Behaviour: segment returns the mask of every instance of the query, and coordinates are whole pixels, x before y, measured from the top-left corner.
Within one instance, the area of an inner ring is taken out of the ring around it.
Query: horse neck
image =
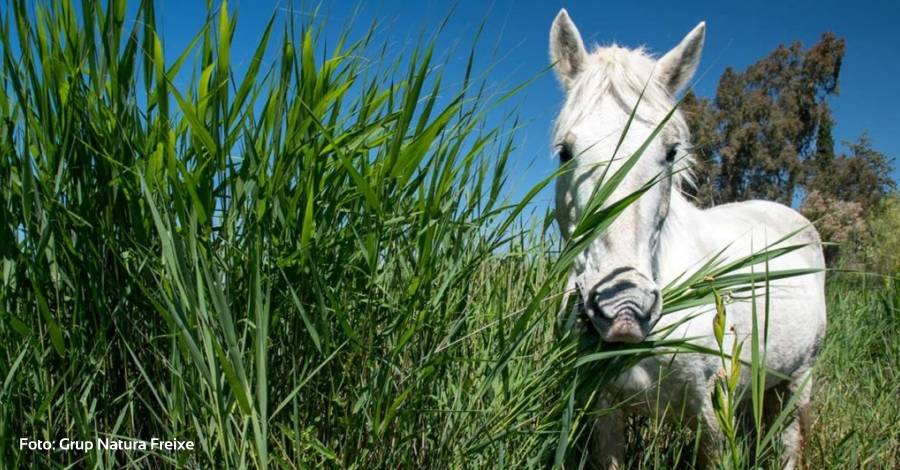
[[[703,216],[702,210],[693,205],[677,188],[673,192],[668,213],[662,228],[660,240],[660,248],[658,253],[662,279],[666,283],[675,277],[695,266],[702,258],[706,252],[704,248],[703,235],[714,229]]]

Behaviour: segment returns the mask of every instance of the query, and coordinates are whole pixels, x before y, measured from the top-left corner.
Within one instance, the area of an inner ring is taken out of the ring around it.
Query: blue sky
[[[876,148],[895,158],[900,156],[900,89],[896,83],[900,74],[900,1],[866,2],[810,1],[794,2],[700,2],[528,1],[498,0],[494,2],[462,1],[454,3],[429,0],[382,0],[359,3],[355,1],[321,2],[319,17],[325,20],[326,41],[333,41],[359,6],[354,32],[362,33],[374,18],[381,18],[383,37],[389,38],[398,55],[408,51],[424,31],[440,23],[452,7],[456,9],[437,45],[447,57],[448,76],[458,75],[465,61],[473,35],[482,21],[486,19],[485,31],[479,43],[477,68],[490,71],[487,78],[499,88],[512,86],[535,76],[548,65],[547,49],[549,25],[560,8],[566,7],[588,43],[617,43],[630,46],[645,45],[659,54],[669,50],[700,20],[707,21],[707,36],[695,91],[702,96],[713,96],[719,76],[727,66],[741,69],[763,57],[780,44],[800,41],[809,46],[828,30],[848,41],[840,79],[840,95],[830,102],[837,122],[834,141],[851,140],[867,130]],[[563,96],[553,76],[545,73],[513,100],[525,125],[517,135],[513,189],[521,191],[551,172],[555,165],[549,145],[550,126]],[[238,10],[238,22],[231,62],[238,65],[249,60],[266,21],[275,10],[284,14],[292,2],[268,0],[232,1],[229,6]],[[204,2],[197,0],[163,0],[158,7],[168,55],[183,48],[205,19]],[[305,15],[315,10],[315,3],[293,2],[294,14]],[[893,175],[896,181],[900,175],[895,161]]]

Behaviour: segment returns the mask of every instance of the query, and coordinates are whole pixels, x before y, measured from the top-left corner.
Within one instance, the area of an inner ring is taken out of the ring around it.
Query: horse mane
[[[558,137],[564,135],[587,114],[598,107],[604,98],[611,96],[625,113],[630,114],[637,104],[634,119],[655,128],[676,104],[676,100],[667,89],[654,75],[657,59],[643,47],[630,49],[613,44],[605,47],[595,46],[587,57],[583,68],[572,84],[555,125],[554,134]],[[690,131],[680,110],[676,110],[661,133],[667,140],[681,142],[682,148],[688,150],[687,156],[676,163],[673,179],[676,188],[681,188],[683,184],[693,185],[690,170],[693,160]]]

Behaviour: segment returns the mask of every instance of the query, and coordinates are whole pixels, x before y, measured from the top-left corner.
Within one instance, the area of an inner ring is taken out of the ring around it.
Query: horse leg
[[[600,469],[617,469],[624,468],[625,430],[625,413],[618,409],[609,414],[595,419],[590,434],[590,446],[589,457],[593,468]]]
[[[716,468],[716,465],[720,458],[725,438],[715,414],[711,399],[707,398],[704,403],[699,415],[700,432],[699,453],[697,460],[697,468],[702,469],[709,469]]]
[[[764,403],[767,427],[772,426],[789,401],[794,400],[793,409],[785,411],[792,414],[788,418],[784,428],[781,432],[781,439],[783,447],[782,460],[783,468],[790,470],[798,465],[802,457],[804,435],[808,430],[808,411],[811,395],[812,381],[810,369],[804,369],[792,375],[791,381],[783,386],[775,386],[767,391]]]

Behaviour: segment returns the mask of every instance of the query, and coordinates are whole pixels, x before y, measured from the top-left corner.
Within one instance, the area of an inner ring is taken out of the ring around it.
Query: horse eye
[[[561,163],[566,163],[572,159],[571,147],[567,144],[560,144],[558,147],[558,156]]]
[[[666,161],[670,163],[673,162],[677,154],[678,146],[678,144],[673,144],[668,149],[665,157]]]

